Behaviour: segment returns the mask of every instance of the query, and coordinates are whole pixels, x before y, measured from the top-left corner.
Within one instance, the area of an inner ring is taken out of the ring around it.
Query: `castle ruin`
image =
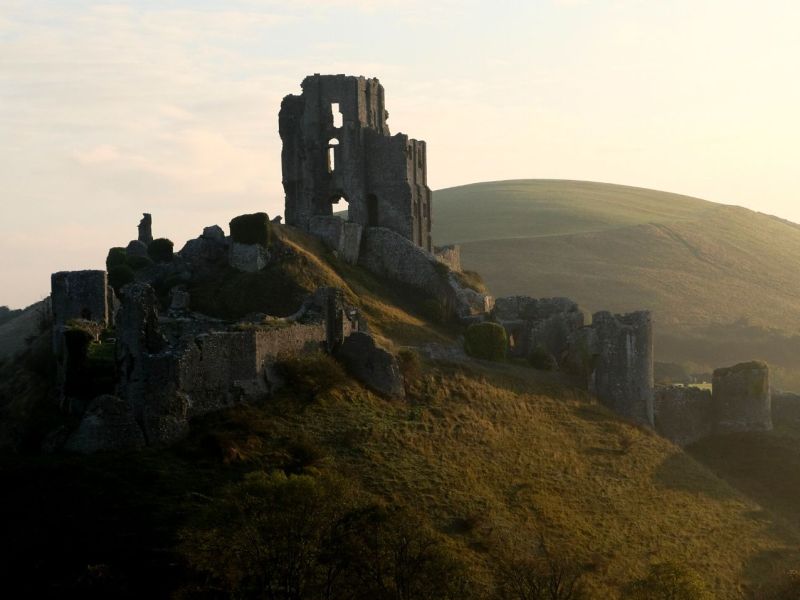
[[[617,414],[655,429],[680,444],[717,432],[771,428],[770,392],[767,366],[755,363],[715,372],[713,394],[691,390],[659,390],[654,399],[652,319],[649,311],[624,315],[597,312],[588,326],[578,304],[566,298],[536,299],[522,296],[494,299],[462,276],[459,246],[432,247],[431,235],[431,192],[427,185],[426,143],[388,132],[383,86],[374,78],[318,74],[304,78],[301,94],[284,97],[279,115],[286,225],[303,230],[324,242],[343,261],[360,266],[390,284],[413,288],[420,303],[433,303],[446,316],[467,325],[491,319],[500,323],[508,333],[510,356],[551,365],[577,376],[580,385]],[[60,364],[58,374],[62,405],[81,420],[64,447],[82,452],[169,443],[185,433],[190,417],[269,395],[283,383],[275,367],[281,356],[323,352],[336,356],[363,385],[387,397],[404,398],[403,377],[394,354],[376,344],[356,307],[347,305],[340,289],[321,287],[308,297],[294,315],[278,318],[257,313],[236,324],[194,312],[186,285],[193,280],[212,278],[226,268],[256,274],[293,252],[288,246],[269,247],[269,222],[266,214],[242,215],[262,221],[267,241],[242,240],[214,225],[162,262],[149,259],[148,245],[153,242],[151,214],[145,212],[138,228],[138,238],[118,250],[126,265],[138,265],[132,282],[117,286],[118,300],[104,271],[61,272],[52,275],[53,347]],[[98,364],[113,374],[101,387],[88,385]],[[115,339],[100,340],[100,332],[116,324]],[[112,364],[103,363],[102,348],[113,347]],[[333,213],[346,208],[346,220]]]
[[[357,245],[364,227],[383,227],[393,231],[428,251],[432,251],[431,232],[431,192],[427,185],[426,144],[402,134],[391,135],[387,123],[383,87],[377,79],[351,76],[314,74],[302,80],[302,95],[288,95],[283,99],[279,115],[279,132],[283,143],[282,156],[283,185],[286,196],[285,223],[313,233],[338,225],[328,223],[335,209],[348,211],[347,220],[352,225],[344,235]]]

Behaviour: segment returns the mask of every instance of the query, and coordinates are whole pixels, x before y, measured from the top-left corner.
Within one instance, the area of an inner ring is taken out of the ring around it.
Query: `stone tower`
[[[384,101],[384,89],[378,80],[352,76],[315,74],[302,80],[302,95],[288,95],[283,99],[279,115],[279,130],[282,141],[282,170],[285,195],[285,218],[287,224],[310,232],[313,217],[329,217],[336,210],[348,209],[348,220],[363,227],[382,227],[392,230],[431,252],[431,194],[426,177],[426,145],[403,134],[390,135]]]
[[[646,310],[622,315],[614,315],[608,312],[598,312],[593,315],[592,329],[595,338],[594,343],[593,371],[588,388],[607,406],[619,414],[652,427],[654,423],[653,331],[651,314]]]

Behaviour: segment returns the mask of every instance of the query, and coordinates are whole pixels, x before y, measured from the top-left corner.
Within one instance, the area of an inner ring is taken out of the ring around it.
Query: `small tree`
[[[226,592],[231,597],[256,597],[277,600],[299,600],[303,598],[325,597],[320,591],[330,588],[334,574],[320,564],[320,553],[324,542],[335,523],[342,518],[349,506],[350,490],[342,481],[328,478],[317,478],[307,475],[285,475],[279,471],[269,475],[261,472],[247,474],[241,483],[232,486],[203,512],[196,526],[183,530],[181,549],[191,565],[211,578],[210,591]]]
[[[567,554],[554,552],[546,544],[544,538],[540,537],[539,549],[534,555],[520,558],[516,557],[502,563],[500,567],[496,597],[505,600],[581,600],[586,597],[582,582],[585,569],[576,559]]]
[[[259,213],[247,214],[238,216],[231,220],[229,225],[232,238],[234,242],[244,244],[259,244],[267,248],[270,243],[270,224],[268,214],[261,212]]]
[[[699,575],[687,567],[676,562],[665,562],[650,565],[647,576],[634,582],[628,586],[626,598],[634,600],[703,600],[712,598]]]
[[[470,597],[469,582],[463,565],[437,538],[427,525],[407,511],[374,504],[352,512],[337,524],[330,541],[328,560],[342,573],[345,598],[387,598],[401,600],[463,600]]]
[[[465,351],[471,356],[486,360],[501,361],[505,359],[508,345],[508,338],[505,330],[500,324],[489,322],[473,324],[469,326],[465,334]]]
[[[159,238],[152,241],[148,246],[148,254],[151,259],[156,262],[170,262],[173,258],[173,250],[174,246],[172,241],[166,238]]]
[[[549,371],[556,370],[558,367],[558,363],[556,359],[550,351],[542,345],[537,345],[528,357],[529,364],[535,369]]]

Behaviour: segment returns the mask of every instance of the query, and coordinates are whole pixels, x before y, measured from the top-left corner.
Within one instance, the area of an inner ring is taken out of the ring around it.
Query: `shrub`
[[[440,324],[444,323],[447,318],[447,311],[443,302],[436,298],[428,298],[421,303],[421,311],[424,317],[433,323]]]
[[[469,326],[465,334],[465,351],[472,357],[488,360],[499,361],[504,360],[506,355],[508,343],[507,335],[505,330],[500,324],[489,322],[483,322],[474,324]]]
[[[517,558],[500,566],[498,579],[496,597],[505,600],[582,600],[589,597],[585,593],[583,584],[584,568],[572,558],[561,556],[555,556],[546,552],[538,556]]]
[[[528,361],[531,366],[536,369],[548,371],[556,370],[559,367],[556,359],[543,345],[537,345],[532,351],[528,358]]]
[[[232,238],[234,242],[244,244],[260,244],[265,247],[268,247],[270,243],[270,224],[268,214],[261,212],[259,213],[247,214],[238,216],[231,220],[229,225]]]
[[[322,598],[326,585],[325,545],[337,521],[342,518],[350,506],[351,491],[345,482],[306,475],[286,475],[280,472],[269,474],[256,472],[248,474],[241,483],[231,486],[196,516],[192,525],[181,532],[181,550],[191,566],[206,576],[211,584],[206,592],[229,590],[229,597],[254,598]],[[206,597],[224,597],[216,593]]]
[[[134,281],[135,279],[135,272],[126,264],[111,266],[108,271],[108,281],[117,294],[123,286]]]
[[[277,367],[287,384],[304,401],[312,401],[319,395],[345,383],[348,380],[343,368],[337,361],[328,355],[320,353],[311,355],[301,355],[288,357],[279,363]]]
[[[106,260],[106,270],[110,270],[112,267],[116,266],[125,265],[127,258],[127,253],[125,248],[117,247],[112,247],[109,251]]]
[[[149,258],[145,256],[131,256],[127,258],[127,265],[134,270],[139,270],[153,264],[153,261]]]
[[[397,356],[400,369],[404,379],[408,382],[418,376],[421,369],[421,361],[418,353],[410,349],[403,349],[398,352]]]
[[[155,262],[170,262],[173,258],[173,248],[174,246],[172,241],[166,238],[159,238],[152,241],[148,246],[148,256]]]
[[[651,564],[647,576],[628,585],[626,598],[654,600],[702,600],[712,598],[698,574],[684,566],[673,562]]]

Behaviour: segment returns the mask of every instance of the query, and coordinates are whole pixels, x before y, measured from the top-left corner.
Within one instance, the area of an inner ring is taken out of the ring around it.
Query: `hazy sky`
[[[377,76],[385,86],[390,128],[427,141],[429,182],[433,189],[472,182],[513,178],[560,178],[605,181],[662,189],[745,206],[799,221],[800,153],[800,3],[796,0],[508,0],[296,0],[158,1],[0,0],[0,304],[20,307],[47,295],[51,271],[102,267],[108,246],[127,244],[143,211],[153,212],[155,235],[173,238],[177,248],[210,224],[226,225],[234,215],[262,210],[279,215],[283,206],[277,114],[282,95],[299,92],[301,78],[315,72]]]

